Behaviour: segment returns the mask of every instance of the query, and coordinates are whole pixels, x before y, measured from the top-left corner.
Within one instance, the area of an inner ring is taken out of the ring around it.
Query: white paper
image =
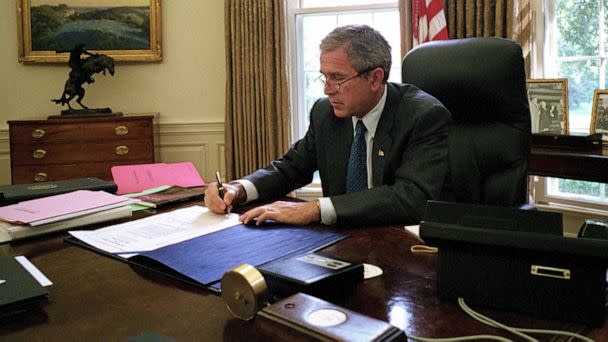
[[[71,235],[88,244],[101,250],[127,258],[142,252],[154,250],[161,247],[177,243],[240,224],[239,215],[235,214],[216,214],[201,206],[191,206],[137,220],[111,226],[91,231],[68,231]]]
[[[407,225],[409,226],[404,226],[404,229],[415,236],[419,239],[420,239],[420,225]]]
[[[25,257],[23,256],[16,256],[15,258],[43,287],[49,286],[54,284],[42,273],[42,272]]]

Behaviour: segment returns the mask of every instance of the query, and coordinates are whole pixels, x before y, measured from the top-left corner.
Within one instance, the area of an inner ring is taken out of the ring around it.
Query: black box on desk
[[[327,300],[341,299],[352,293],[358,284],[363,278],[363,265],[359,263],[353,263],[312,253],[280,259],[265,264],[258,267],[266,282],[271,295],[277,298],[283,298],[298,292],[301,292]]]
[[[533,227],[529,222],[541,222],[537,219],[521,221],[526,217],[545,217],[549,225],[558,221],[561,232],[561,214],[508,208],[437,202],[429,202],[426,215],[420,229],[422,239],[427,243],[439,247],[439,255],[437,275],[437,294],[442,299],[455,299],[460,297],[471,304],[527,313],[546,319],[582,322],[591,326],[599,326],[603,324],[606,312],[606,270],[608,266],[608,241],[599,239],[567,238],[559,234],[533,232],[538,228],[547,231],[549,227]],[[493,222],[503,222],[503,227],[496,229],[483,224]],[[513,209],[527,213],[514,219]],[[493,220],[483,220],[488,211],[492,212]],[[512,224],[506,224],[510,219]],[[447,210],[450,214],[444,215]]]

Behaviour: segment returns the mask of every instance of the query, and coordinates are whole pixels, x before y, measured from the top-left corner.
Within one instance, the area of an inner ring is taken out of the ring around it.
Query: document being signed
[[[234,226],[240,223],[238,214],[216,214],[201,206],[191,206],[129,222],[119,224],[91,231],[69,231],[71,235],[84,242],[100,250],[128,258],[143,252],[150,251]]]

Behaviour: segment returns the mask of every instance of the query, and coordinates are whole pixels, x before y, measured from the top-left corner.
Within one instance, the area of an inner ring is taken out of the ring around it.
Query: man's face
[[[361,117],[371,110],[377,102],[372,92],[377,89],[377,86],[372,86],[372,81],[367,79],[362,75],[354,78],[343,83],[339,86],[339,90],[335,90],[335,84],[357,75],[358,71],[354,69],[348,59],[346,51],[343,47],[332,51],[322,52],[320,56],[320,72],[325,75],[329,84],[324,87],[324,93],[327,95],[337,117],[344,118],[354,116]]]

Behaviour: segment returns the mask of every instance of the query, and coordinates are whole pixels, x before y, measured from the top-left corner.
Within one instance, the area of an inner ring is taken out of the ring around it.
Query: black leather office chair
[[[439,99],[452,114],[455,122],[449,134],[449,173],[442,200],[509,206],[519,206],[527,203],[528,157],[530,152],[531,122],[526,89],[526,81],[522,51],[518,44],[508,39],[484,37],[431,42],[419,46],[408,53],[402,62],[402,82],[413,84]]]

